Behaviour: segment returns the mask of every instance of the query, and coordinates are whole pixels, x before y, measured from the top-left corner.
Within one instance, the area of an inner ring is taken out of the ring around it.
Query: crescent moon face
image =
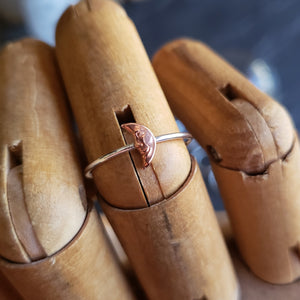
[[[122,124],[121,127],[134,137],[134,144],[136,149],[137,149],[141,156],[143,160],[144,166],[145,167],[149,166],[155,154],[156,148],[156,139],[152,132],[145,126],[139,124],[133,123],[125,123],[127,124]]]

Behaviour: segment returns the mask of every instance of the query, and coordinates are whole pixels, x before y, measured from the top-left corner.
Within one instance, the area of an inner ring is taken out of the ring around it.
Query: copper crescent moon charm
[[[150,129],[149,129],[145,126],[139,124],[133,123],[125,123],[127,124],[123,124],[120,126],[134,137],[134,144],[135,148],[140,154],[142,158],[145,167],[149,166],[155,154],[156,148],[156,139]]]

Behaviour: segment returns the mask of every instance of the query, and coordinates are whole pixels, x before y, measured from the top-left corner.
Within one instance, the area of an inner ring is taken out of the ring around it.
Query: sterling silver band
[[[126,145],[107,154],[100,157],[91,163],[86,167],[84,172],[86,177],[92,179],[93,177],[92,173],[95,168],[101,164],[123,153],[128,152],[134,149],[138,150],[139,146],[138,147],[136,143],[134,144],[130,144]],[[176,133],[170,133],[155,137],[155,144],[160,143],[171,140],[184,139],[184,140],[187,146],[190,143],[193,138],[191,134],[189,133],[183,133],[180,132]],[[146,166],[149,164],[145,165]]]

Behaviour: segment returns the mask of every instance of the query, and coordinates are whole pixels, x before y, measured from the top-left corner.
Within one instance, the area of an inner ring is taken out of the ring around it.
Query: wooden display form
[[[175,140],[159,144],[153,161],[148,168],[143,168],[139,154],[134,151],[119,156],[96,168],[93,174],[95,182],[102,197],[102,206],[114,228],[129,258],[142,285],[150,299],[237,299],[238,289],[236,279],[197,165],[190,157],[183,141]],[[169,108],[135,28],[122,8],[113,1],[83,1],[67,10],[59,21],[56,36],[56,51],[63,78],[89,162],[132,141],[120,128],[122,123],[134,122],[147,126],[156,136],[179,131]]]
[[[240,300],[280,300],[284,299],[293,300],[299,300],[300,290],[300,282],[299,280],[291,284],[281,285],[274,285],[266,282],[254,275],[244,262],[239,253],[235,242],[231,226],[226,211],[217,211],[216,215],[225,240],[229,249],[230,253],[235,269],[240,287]],[[117,248],[121,256],[119,257],[123,264],[127,269],[130,268],[127,258],[123,253],[117,240],[111,225],[107,222],[106,218],[102,215],[105,227],[107,231],[115,249]],[[146,300],[146,298],[140,295],[139,300]]]
[[[0,299],[3,300],[22,300],[21,296],[20,296],[11,284],[1,272],[0,273]]]
[[[75,148],[75,142],[71,130],[69,114],[65,100],[65,96],[56,65],[53,49],[44,43],[29,39],[7,45],[0,54],[0,136],[1,150],[0,187],[1,191],[0,206],[0,272],[5,276],[24,299],[51,299],[108,299],[113,295],[118,299],[133,299],[108,244],[97,215],[87,204],[81,170]]]
[[[117,234],[123,243],[125,251],[130,255],[132,265],[147,293],[150,299],[221,299],[238,299],[235,282],[227,279],[224,275],[233,276],[226,249],[220,242],[218,226],[215,220],[215,215],[207,194],[205,186],[195,159],[193,159],[191,174],[183,186],[173,196],[146,209],[127,210],[114,208],[102,200],[101,205]]]
[[[240,284],[241,296],[241,300],[280,300],[284,299],[293,300],[298,300],[300,293],[300,282],[299,280],[293,283],[284,285],[276,285],[268,283],[262,280],[253,274],[249,269],[241,257],[236,246],[235,240],[233,234],[229,220],[225,212],[216,212],[217,217],[225,239],[227,243],[235,269]]]
[[[97,0],[87,2],[83,1],[76,5],[69,8],[60,20],[57,29],[57,41],[56,50],[59,63],[75,117],[77,122],[89,162],[124,145],[124,140],[119,123],[136,122],[146,126],[157,136],[166,133],[178,131],[177,125],[160,88],[142,44],[136,31],[123,9],[113,2]],[[135,208],[144,207],[160,201],[176,192],[188,176],[191,166],[189,154],[182,140],[159,144],[151,167],[143,169],[139,155],[123,155],[107,162],[95,170],[94,174],[95,182],[99,191],[104,198],[109,200],[111,205],[124,208]]]
[[[195,41],[182,39],[172,42],[163,47],[153,58],[153,65],[172,109],[177,117],[183,121],[187,128],[207,151],[234,230],[236,240],[242,255],[252,271],[264,280],[274,283],[289,283],[300,277],[300,253],[299,248],[300,226],[300,156],[298,139],[290,117],[283,107],[266,95],[258,90],[243,76],[204,45]]]

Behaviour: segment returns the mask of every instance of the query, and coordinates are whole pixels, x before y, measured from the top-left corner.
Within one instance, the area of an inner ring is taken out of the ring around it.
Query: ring
[[[193,138],[190,133],[183,133],[179,132],[166,134],[155,137],[151,131],[145,126],[135,123],[127,123],[121,125],[121,128],[125,130],[134,137],[134,143],[126,145],[120,148],[100,157],[88,165],[85,169],[85,176],[88,178],[93,178],[92,172],[97,166],[118,155],[135,149],[139,152],[141,156],[143,161],[144,167],[148,167],[152,160],[155,154],[156,148],[156,144],[159,143],[171,140],[184,139],[187,146]]]

